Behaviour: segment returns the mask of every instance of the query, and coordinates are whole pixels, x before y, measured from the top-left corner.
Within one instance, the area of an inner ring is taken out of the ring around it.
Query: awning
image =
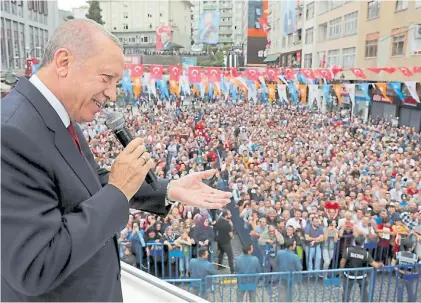
[[[267,56],[264,60],[264,62],[272,62],[276,61],[279,57],[281,55],[277,54],[275,55],[271,55]]]

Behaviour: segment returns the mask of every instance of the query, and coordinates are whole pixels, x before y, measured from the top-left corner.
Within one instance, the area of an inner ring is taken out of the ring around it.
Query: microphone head
[[[125,124],[125,121],[123,113],[119,112],[107,112],[105,116],[106,122],[107,127],[111,130],[114,131],[119,130],[123,128]]]

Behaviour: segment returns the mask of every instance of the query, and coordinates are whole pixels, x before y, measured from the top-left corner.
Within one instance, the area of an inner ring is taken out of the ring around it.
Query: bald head
[[[46,45],[41,67],[46,66],[53,62],[54,56],[58,49],[65,48],[72,52],[74,57],[80,59],[85,59],[88,57],[96,55],[100,50],[97,46],[97,42],[101,39],[107,38],[114,42],[118,46],[123,49],[121,44],[117,37],[116,37],[101,25],[94,21],[89,19],[73,19],[66,22],[55,31]]]

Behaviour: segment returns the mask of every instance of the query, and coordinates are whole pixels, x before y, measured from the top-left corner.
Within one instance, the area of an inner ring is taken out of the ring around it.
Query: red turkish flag
[[[396,68],[390,67],[388,68],[382,68],[382,70],[390,74],[394,73],[396,70]]]
[[[131,76],[134,77],[142,77],[142,76],[144,72],[144,65],[142,64],[132,64],[131,69]]]
[[[315,79],[315,76],[313,70],[309,68],[303,68],[300,70],[304,77],[308,79]]]
[[[238,77],[238,72],[236,68],[235,67],[231,67],[230,69],[230,73],[232,77]]]
[[[320,77],[329,80],[327,81],[332,81],[333,79],[331,70],[327,69],[317,69],[317,71]]]
[[[344,69],[339,67],[333,67],[332,70],[333,75],[336,76],[336,74],[340,73],[338,72],[343,72]]]
[[[368,70],[377,74],[378,74],[385,69],[381,68],[367,68]]]
[[[295,74],[295,70],[291,68],[283,68],[283,73],[285,74],[285,78],[288,80],[290,80],[294,78]]]
[[[413,72],[416,73],[421,73],[421,66],[417,66],[419,67],[415,66],[413,69]]]
[[[181,66],[177,65],[171,65],[168,67],[170,78],[170,80],[173,80],[178,81],[180,76],[182,75],[183,70]]]
[[[352,73],[358,78],[367,79],[367,78],[364,72],[361,68],[351,68]]]
[[[277,80],[277,76],[279,75],[279,70],[276,68],[266,68],[266,72],[268,76],[269,79],[275,81]]]
[[[399,67],[398,69],[401,71],[404,76],[408,77],[413,76],[413,74],[410,70],[409,68],[405,67]]]
[[[201,68],[199,67],[190,67],[192,66],[188,67],[188,79],[190,83],[200,83],[201,81]]]
[[[205,70],[207,77],[209,82],[219,82],[220,80],[221,73],[221,69],[218,67],[207,67]]]
[[[246,68],[246,75],[247,79],[253,81],[257,81],[259,77],[258,70],[255,68]]]
[[[163,66],[161,65],[151,65],[149,66],[150,78],[153,79],[158,80],[162,80],[163,70]]]

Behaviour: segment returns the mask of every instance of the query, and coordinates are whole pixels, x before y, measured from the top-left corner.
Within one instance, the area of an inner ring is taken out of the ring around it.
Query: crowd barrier
[[[135,255],[137,264],[140,268],[142,270],[157,277],[163,278],[176,279],[186,277],[188,273],[189,265],[191,258],[196,257],[199,247],[197,246],[194,247],[182,245],[182,249],[176,248],[174,247],[174,243],[170,242],[173,247],[172,251],[167,249],[163,243],[146,243],[146,246],[150,249],[150,254],[148,255],[141,249],[138,247],[132,247],[133,253]],[[214,254],[212,245],[208,247],[209,253],[209,261],[213,260]]]
[[[166,281],[190,291],[211,302],[243,302],[248,300],[252,302],[343,302],[417,302],[421,301],[420,280],[419,276],[421,264],[413,265],[389,266],[377,270],[370,268],[322,270],[307,272],[296,272],[266,273],[247,275],[218,275],[208,276],[202,280],[198,279],[183,280],[175,279],[170,279]],[[364,277],[360,279],[351,279],[346,276]]]

